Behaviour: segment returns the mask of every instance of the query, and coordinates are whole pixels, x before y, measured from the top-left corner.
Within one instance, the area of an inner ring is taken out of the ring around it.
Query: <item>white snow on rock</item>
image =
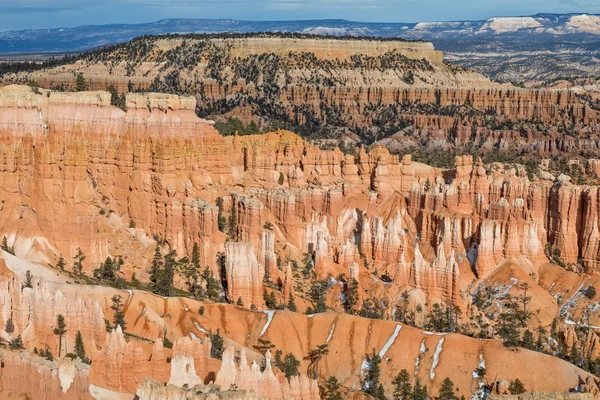
[[[430,371],[430,380],[433,380],[435,377],[435,369],[437,366],[439,362],[439,358],[443,348],[443,343],[445,339],[444,337],[441,337],[437,344],[436,349],[434,355],[433,362]]]
[[[497,33],[512,32],[517,31],[523,29],[528,29],[542,27],[542,24],[534,18],[530,17],[495,17],[487,20],[485,24],[481,28],[479,32],[492,30]]]
[[[202,343],[202,339],[201,341],[193,332],[190,332],[190,337],[194,340],[199,342]]]
[[[197,330],[203,333],[208,333],[205,329],[201,328],[195,320],[193,323]]]
[[[336,325],[334,323],[331,328],[328,336],[326,340],[326,344],[328,344],[331,339],[333,335],[334,331]]]
[[[261,331],[259,337],[262,337],[266,332],[269,326],[272,321],[273,317],[275,313],[275,310],[265,310],[263,311],[268,317],[267,322],[266,322]]]
[[[427,348],[425,345],[425,339],[423,339],[420,346],[420,352],[415,361],[415,376],[418,374],[420,366],[420,361],[423,355],[427,350]]]
[[[379,353],[379,356],[382,358],[393,344],[397,337],[402,327],[401,325],[396,325],[396,327],[393,333],[387,341],[382,349]]]

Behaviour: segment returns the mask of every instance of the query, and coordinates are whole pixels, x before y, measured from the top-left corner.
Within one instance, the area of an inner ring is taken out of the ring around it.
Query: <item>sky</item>
[[[260,20],[280,20],[340,18],[368,22],[405,22],[484,19],[493,16],[514,16],[541,13],[600,13],[600,0],[594,0],[15,0],[0,0],[0,31],[23,29],[54,28],[113,23],[133,23],[150,22],[167,18],[202,18]]]

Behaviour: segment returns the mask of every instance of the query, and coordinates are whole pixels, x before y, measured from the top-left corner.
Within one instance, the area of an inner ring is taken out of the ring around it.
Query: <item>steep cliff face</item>
[[[289,380],[275,375],[271,365],[271,357],[268,351],[265,360],[265,368],[261,372],[261,367],[255,362],[248,366],[245,350],[241,350],[239,365],[234,361],[235,353],[233,347],[228,347],[223,354],[223,362],[216,378],[215,384],[224,387],[236,387],[256,394],[257,398],[264,399],[275,400],[285,398],[293,398],[299,400],[316,400],[320,399],[317,381],[308,379],[305,375],[291,377]]]
[[[548,179],[543,171],[530,179],[523,169],[486,168],[469,157],[457,157],[454,171],[440,170],[390,154],[383,146],[349,155],[313,147],[288,131],[261,135],[223,138],[206,122],[193,115],[194,99],[162,95],[132,95],[127,98],[129,107],[126,113],[110,106],[104,92],[87,92],[74,94],[36,93],[31,88],[9,87],[0,90],[0,112],[8,115],[0,132],[2,160],[0,191],[4,200],[0,214],[3,234],[21,257],[53,263],[62,254],[68,261],[80,247],[85,254],[84,271],[90,271],[108,256],[123,256],[125,276],[146,277],[148,261],[157,240],[167,243],[181,254],[190,254],[194,243],[199,243],[201,265],[208,265],[228,282],[231,302],[241,297],[245,305],[262,303],[262,280],[283,281],[285,271],[276,254],[288,243],[313,257],[316,275],[323,277],[345,272],[353,261],[359,263],[360,275],[366,278],[365,264],[374,265],[377,272],[397,276],[396,284],[417,287],[436,297],[455,300],[461,289],[459,272],[467,270],[464,281],[469,281],[471,266],[481,279],[502,263],[513,261],[532,273],[546,260],[545,247],[557,248],[564,263],[583,262],[589,269],[597,268],[597,192],[594,188]],[[226,235],[219,230],[216,196],[227,194],[223,212],[231,218],[227,228],[230,238],[247,244],[225,243]],[[225,252],[224,266],[216,265],[218,252]]]
[[[0,356],[1,365],[0,376],[0,391],[2,398],[54,399],[93,400],[89,392],[88,366],[78,361],[71,361],[63,360],[54,362],[48,361],[36,356],[32,356],[27,352],[16,353],[4,350]]]
[[[371,144],[378,141],[395,148],[442,148],[461,151],[477,149],[486,154],[493,148],[503,151],[533,151],[547,154],[566,153],[579,156],[580,151],[599,151],[598,105],[576,91],[562,88],[544,89],[523,89],[493,82],[483,76],[443,62],[443,55],[427,42],[360,40],[269,38],[193,39],[147,37],[85,56],[76,63],[47,70],[4,76],[4,84],[33,82],[44,87],[73,87],[78,73],[83,74],[90,89],[103,90],[112,84],[122,93],[140,90],[190,94],[198,99],[198,113],[224,120],[233,116],[248,122],[252,119],[265,126],[275,122],[309,136],[339,138]]]

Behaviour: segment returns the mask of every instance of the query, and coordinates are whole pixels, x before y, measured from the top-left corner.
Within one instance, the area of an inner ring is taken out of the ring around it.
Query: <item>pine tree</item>
[[[58,356],[60,357],[61,356],[62,346],[62,339],[64,335],[66,332],[66,324],[63,315],[59,314],[57,317],[57,326],[54,330],[54,334],[58,336],[59,338],[59,352]]]
[[[288,303],[288,309],[293,312],[296,312],[297,310],[297,306],[296,306],[294,297],[292,293],[290,293]]]
[[[429,397],[427,389],[427,386],[422,386],[420,381],[421,380],[417,379],[414,386],[413,391],[413,400],[427,400]]]
[[[288,380],[291,376],[296,376],[300,375],[298,369],[300,362],[292,353],[287,353],[283,361],[283,367],[282,371]]]
[[[223,338],[220,334],[220,329],[217,329],[217,331],[214,335],[210,330],[209,336],[211,343],[211,357],[217,359],[221,359],[224,351],[224,342]]]
[[[522,346],[528,349],[533,350],[535,349],[534,337],[532,333],[528,328],[524,333],[523,335]]]
[[[193,268],[197,271],[199,271],[201,267],[200,262],[200,251],[199,246],[197,242],[195,242],[193,246],[192,255],[191,260]]]
[[[216,199],[216,203],[218,210],[218,218],[217,220],[218,224],[218,228],[221,232],[226,233],[227,227],[227,219],[223,214],[223,200],[220,196]]]
[[[122,298],[120,295],[114,295],[111,300],[112,300],[112,304],[111,308],[114,312],[113,324],[113,328],[117,328],[119,325],[124,333],[127,325],[126,324],[124,318],[125,316],[122,310],[123,307]]]
[[[18,335],[17,337],[9,342],[9,348],[12,350],[17,350],[24,349],[24,346],[21,335]]]
[[[320,387],[320,396],[322,400],[343,400],[341,392],[341,387],[338,380],[334,376],[330,376],[325,382],[324,386]]]
[[[380,366],[382,360],[380,356],[376,352],[373,348],[372,354],[368,357],[369,361],[369,368],[366,375],[366,392],[377,398],[378,390],[380,382],[381,367]]]
[[[258,343],[259,344],[252,346],[257,350],[264,356],[266,355],[267,351],[269,351],[275,347],[275,346],[271,341],[264,339],[258,339]]]
[[[356,279],[352,278],[347,284],[345,294],[345,300],[344,308],[346,312],[350,313],[354,313],[354,308],[358,302],[359,298],[358,289],[358,283]]]
[[[58,261],[56,265],[56,268],[61,269],[59,270],[64,271],[64,269],[66,265],[64,258],[61,256],[60,256]]]
[[[449,377],[445,378],[440,389],[438,400],[458,400],[458,397],[455,395],[454,390],[454,384]]]
[[[412,395],[412,387],[410,383],[410,375],[406,369],[402,369],[396,376],[392,382],[394,386],[394,400],[409,400]]]
[[[317,379],[318,375],[318,366],[319,362],[323,357],[329,353],[328,346],[327,344],[322,344],[317,346],[317,348],[310,350],[308,354],[303,358],[309,361],[309,364],[307,368],[307,374],[313,379]]]
[[[1,243],[0,248],[4,251],[10,254],[15,255],[15,251],[14,246],[10,246],[8,245],[6,236],[4,236]]]
[[[75,91],[79,92],[88,90],[88,85],[83,75],[84,74],[79,73],[76,78],[76,80]]]
[[[516,395],[521,394],[525,392],[525,388],[522,382],[518,378],[513,381],[512,380],[509,386],[509,390],[512,395]]]
[[[83,253],[82,250],[78,247],[76,251],[77,251],[77,253],[74,258],[73,272],[78,275],[82,275],[83,267],[83,262],[86,258]]]
[[[236,303],[236,305],[243,307],[244,305],[243,301],[241,297],[239,297]]]
[[[26,272],[26,276],[25,280],[24,287],[28,288],[32,288],[33,286],[33,276],[30,270],[27,270]]]
[[[9,335],[13,333],[14,331],[14,325],[11,318],[8,318],[5,325],[5,330]]]
[[[76,337],[75,340],[75,353],[83,362],[87,361],[85,349],[82,335],[80,331],[77,331]]]
[[[544,349],[544,344],[546,341],[546,336],[545,338],[546,333],[545,329],[539,325],[538,330],[538,337],[536,342],[535,349],[538,351],[543,351]]]

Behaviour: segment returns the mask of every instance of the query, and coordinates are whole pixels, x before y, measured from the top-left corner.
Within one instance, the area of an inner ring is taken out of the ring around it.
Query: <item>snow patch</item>
[[[336,325],[334,323],[331,328],[328,336],[326,340],[326,344],[328,344],[331,339],[333,335],[334,331]]]
[[[384,356],[395,341],[402,327],[401,325],[396,325],[396,327],[393,333],[387,341],[383,348],[382,349],[379,354],[379,357],[383,358],[383,356]]]
[[[273,317],[275,313],[275,310],[267,310],[263,311],[268,317],[267,321],[263,327],[259,335],[259,337],[262,337],[266,332],[269,326],[272,321]]]
[[[193,323],[197,330],[203,333],[208,333],[205,329],[201,328],[195,320]]]
[[[437,366],[439,362],[439,358],[443,348],[443,343],[445,339],[444,337],[441,337],[436,347],[436,351],[435,351],[432,365],[430,371],[430,380],[433,380],[435,377],[435,369]]]
[[[415,376],[418,374],[420,365],[420,361],[423,355],[427,350],[427,348],[425,345],[425,339],[423,339],[420,346],[420,352],[415,361]]]
[[[201,343],[202,343],[202,339],[201,341],[193,332],[190,332],[190,336],[192,339],[193,340],[197,341]]]

